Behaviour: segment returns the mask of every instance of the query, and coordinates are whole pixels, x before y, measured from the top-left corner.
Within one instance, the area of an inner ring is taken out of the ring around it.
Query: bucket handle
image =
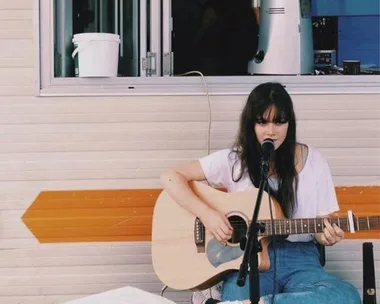
[[[79,46],[75,48],[71,56],[74,59],[77,54],[78,54],[79,50],[83,50],[89,43],[93,41],[94,40],[89,40],[85,42],[85,44],[84,42],[80,48]]]

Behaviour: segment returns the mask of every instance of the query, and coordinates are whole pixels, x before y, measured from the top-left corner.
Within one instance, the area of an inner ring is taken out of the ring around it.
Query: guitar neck
[[[259,232],[259,236],[284,235],[295,234],[299,234],[318,233],[322,232],[325,226],[323,218],[303,218],[299,219],[295,219],[267,220],[258,221],[265,226],[265,230],[263,232]],[[353,227],[355,231],[376,229],[380,228],[380,216],[361,216],[359,217],[353,217]],[[334,217],[332,218],[327,218],[331,225],[334,223],[343,230],[349,232],[351,231],[349,221],[347,217]]]

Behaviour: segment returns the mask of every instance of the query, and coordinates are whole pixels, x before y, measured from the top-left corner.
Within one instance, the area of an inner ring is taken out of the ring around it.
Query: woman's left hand
[[[315,235],[316,238],[319,243],[325,246],[331,246],[337,243],[343,239],[345,234],[343,230],[335,224],[335,223],[331,225],[327,218],[324,218],[324,222],[325,228],[324,228],[322,233],[319,233]]]

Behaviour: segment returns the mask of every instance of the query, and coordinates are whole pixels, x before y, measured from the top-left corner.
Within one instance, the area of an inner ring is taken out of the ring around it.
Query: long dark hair
[[[296,194],[298,183],[298,177],[295,165],[296,127],[296,119],[291,98],[283,86],[279,83],[265,83],[257,86],[250,94],[246,104],[241,114],[239,132],[235,143],[232,150],[238,155],[241,161],[242,169],[241,173],[236,180],[232,174],[232,177],[235,182],[240,180],[244,174],[248,172],[250,179],[255,187],[258,187],[261,180],[261,146],[257,138],[255,131],[255,125],[258,121],[267,119],[263,115],[269,109],[274,109],[274,121],[289,122],[286,138],[283,143],[276,150],[274,154],[274,168],[278,178],[278,189],[271,189],[271,193],[276,199],[280,205],[285,216],[291,217],[296,207]]]

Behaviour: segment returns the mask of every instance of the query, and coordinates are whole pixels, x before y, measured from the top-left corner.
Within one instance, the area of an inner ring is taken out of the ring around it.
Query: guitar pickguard
[[[241,250],[239,245],[224,245],[215,239],[213,239],[207,244],[206,253],[207,257],[210,263],[215,267],[217,267],[225,263],[236,259],[240,257],[245,253]]]

